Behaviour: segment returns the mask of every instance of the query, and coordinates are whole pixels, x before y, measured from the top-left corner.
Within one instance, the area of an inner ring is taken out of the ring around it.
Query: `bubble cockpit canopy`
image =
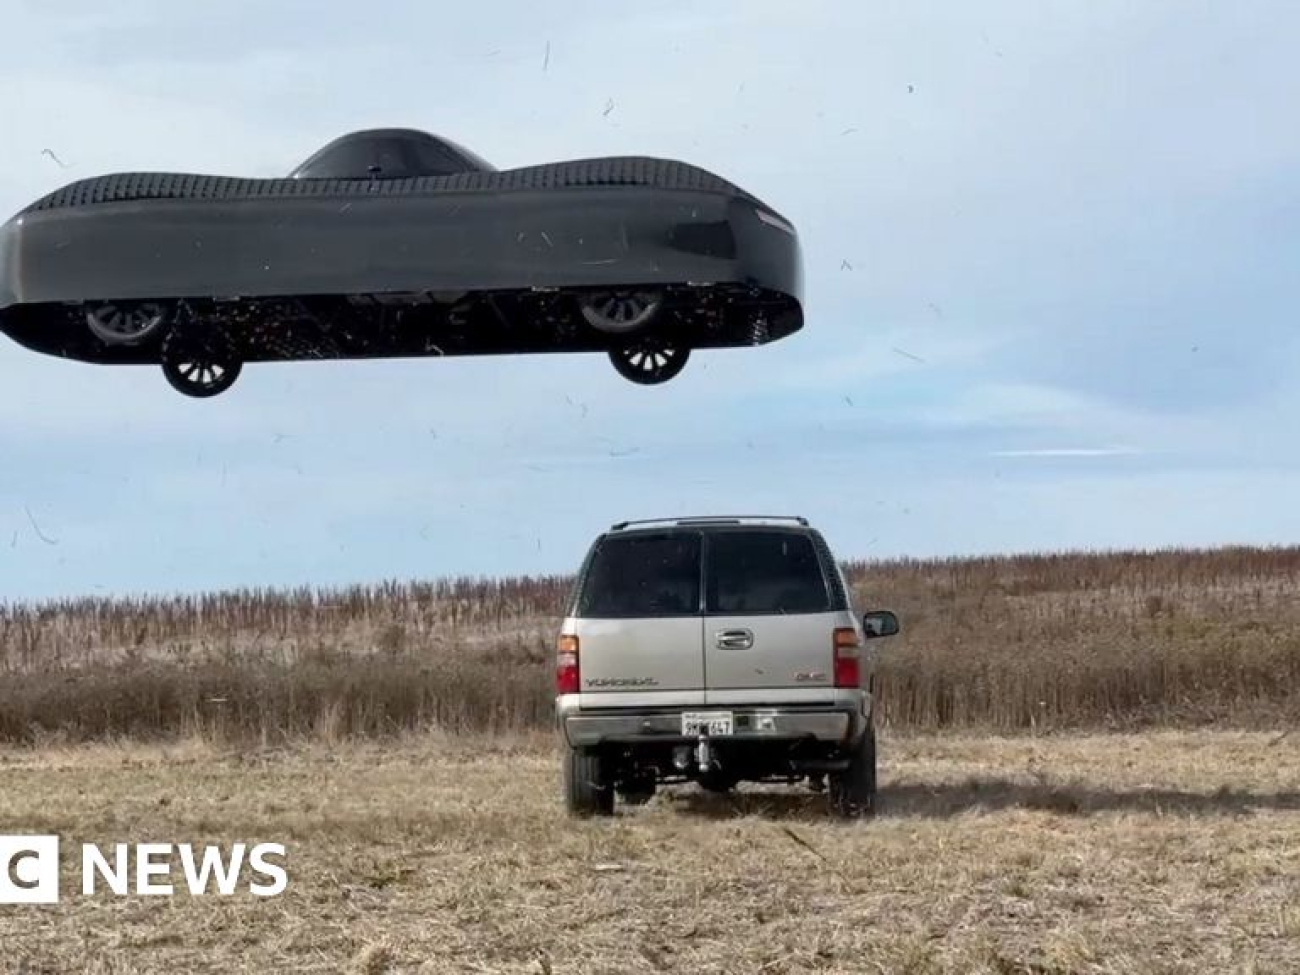
[[[397,179],[426,176],[445,176],[468,172],[496,172],[495,167],[467,149],[447,139],[414,129],[389,128],[357,131],[341,136],[324,146],[294,170],[289,176],[296,179]]]

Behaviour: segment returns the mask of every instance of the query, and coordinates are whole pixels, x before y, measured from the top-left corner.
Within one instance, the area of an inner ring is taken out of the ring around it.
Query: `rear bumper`
[[[684,711],[728,710],[734,715],[734,734],[714,740],[734,742],[786,742],[811,739],[830,744],[850,744],[861,736],[869,719],[869,702],[841,703],[831,706],[749,707],[706,706],[695,708],[667,708],[648,710],[617,709],[580,710],[575,703],[561,698],[557,703],[557,730],[570,747],[590,747],[603,744],[631,744],[646,743],[667,744],[695,742],[696,738],[681,735],[681,716]]]

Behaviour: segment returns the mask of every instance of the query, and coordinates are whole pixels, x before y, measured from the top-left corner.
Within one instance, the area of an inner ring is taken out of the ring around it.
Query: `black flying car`
[[[800,246],[792,224],[739,186],[684,162],[642,157],[590,158],[500,171],[451,141],[411,129],[352,132],[325,146],[286,178],[260,179],[150,172],[113,174],[73,182],[32,203],[0,228],[0,330],[30,350],[103,364],[161,364],[169,383],[186,395],[204,397],[229,389],[245,362],[379,357],[605,351],[621,374],[639,384],[663,383],[680,373],[692,349],[759,345],[788,336],[802,327]]]

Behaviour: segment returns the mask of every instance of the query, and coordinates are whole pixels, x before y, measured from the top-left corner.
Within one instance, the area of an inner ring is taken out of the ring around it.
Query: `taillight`
[[[577,636],[571,635],[559,636],[556,664],[556,694],[575,694],[580,692],[579,667],[579,641]]]
[[[860,688],[860,640],[855,629],[851,627],[842,627],[834,629],[833,638],[834,662],[834,687],[839,688]]]

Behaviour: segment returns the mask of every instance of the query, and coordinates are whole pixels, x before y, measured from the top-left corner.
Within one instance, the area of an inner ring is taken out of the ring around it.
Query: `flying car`
[[[346,134],[321,148],[285,178],[243,178],[171,172],[122,172],[74,181],[35,201],[0,227],[0,330],[28,350],[95,364],[159,364],[174,389],[193,397],[213,397],[232,386],[247,362],[572,352],[606,353],[621,376],[650,386],[678,376],[693,349],[757,346],[789,336],[803,326],[801,246],[792,223],[745,190],[702,168],[675,160],[631,156],[590,158],[500,170],[449,139],[411,129],[372,129]]]

